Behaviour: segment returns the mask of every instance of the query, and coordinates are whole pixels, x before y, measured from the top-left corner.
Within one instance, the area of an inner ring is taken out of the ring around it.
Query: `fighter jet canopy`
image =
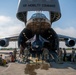
[[[53,22],[59,20],[61,16],[61,13],[59,4],[58,0],[19,0],[18,9],[17,14],[17,18],[22,21],[25,22],[26,22],[27,18],[27,12],[30,11],[49,11],[50,17],[51,18],[50,21]]]

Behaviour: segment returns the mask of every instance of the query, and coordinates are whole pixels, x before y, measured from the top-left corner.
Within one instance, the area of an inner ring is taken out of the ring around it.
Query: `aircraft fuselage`
[[[26,24],[26,28],[24,28],[22,32],[20,34],[18,43],[20,48],[21,45],[23,50],[27,47],[29,46],[30,48],[29,52],[30,50],[30,52],[35,54],[38,53],[39,54],[40,53],[41,54],[42,53],[42,49],[44,48],[48,49],[49,52],[53,51],[54,52],[58,49],[59,45],[58,37],[55,31],[51,28],[51,24],[49,20],[48,20],[44,14],[40,13],[37,13],[33,15]]]
[[[50,19],[49,21],[44,14],[40,13],[36,13],[34,14],[33,14],[31,18],[27,21],[26,26],[27,29],[32,30],[32,32],[36,33],[34,34],[42,32],[51,27]]]

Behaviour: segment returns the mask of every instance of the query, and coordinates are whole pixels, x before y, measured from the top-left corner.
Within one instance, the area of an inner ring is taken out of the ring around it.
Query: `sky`
[[[8,35],[12,36],[16,34],[19,34],[25,26],[23,22],[19,21],[16,16],[18,4],[18,0],[0,0],[0,37],[6,36],[10,36]],[[76,0],[59,0],[60,7],[61,11],[61,18],[57,21],[52,24],[52,28],[59,34],[67,35],[68,36],[75,37],[76,39]],[[29,15],[31,15],[30,13]],[[47,15],[46,13],[45,15]]]

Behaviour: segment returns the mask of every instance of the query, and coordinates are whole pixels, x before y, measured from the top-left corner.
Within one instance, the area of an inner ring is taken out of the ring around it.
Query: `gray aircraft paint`
[[[26,17],[24,20],[24,16],[27,16],[27,12],[30,11],[49,11],[50,15],[52,11],[55,15],[56,20],[55,21],[59,19],[60,19],[61,15],[60,7],[59,4],[58,0],[19,0],[18,6],[17,17],[18,19],[22,21],[26,21]]]

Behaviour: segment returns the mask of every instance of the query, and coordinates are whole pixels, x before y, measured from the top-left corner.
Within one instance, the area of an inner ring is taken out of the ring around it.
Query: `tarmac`
[[[38,68],[39,69],[34,69],[34,72],[29,74],[26,74],[25,71],[27,69],[25,69],[27,65],[28,64],[19,63],[17,62],[13,63],[11,62],[7,64],[8,66],[9,67],[4,67],[0,66],[0,75],[76,75],[76,63],[66,62],[62,63],[64,64],[59,64],[54,62],[50,62],[50,66],[51,65],[48,69],[49,70]],[[32,69],[32,67],[29,68]],[[30,71],[29,70],[29,72],[30,72]]]
[[[25,74],[25,72],[26,64],[16,63],[10,63],[9,62],[8,67],[1,67],[0,65],[0,75],[76,75],[76,63],[66,62],[62,63],[64,64],[60,64],[53,62],[49,63],[51,64],[51,68],[50,66],[48,70],[42,69],[41,68],[35,69],[36,74]],[[31,66],[31,68],[32,68],[32,67]]]

